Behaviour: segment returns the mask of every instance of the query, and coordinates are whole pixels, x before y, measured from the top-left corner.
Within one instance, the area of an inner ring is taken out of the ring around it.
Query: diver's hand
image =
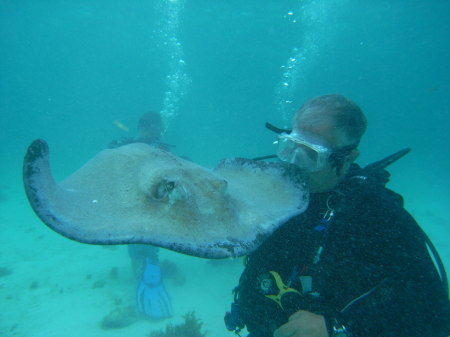
[[[326,325],[324,316],[315,314],[304,310],[299,310],[289,317],[288,322],[277,329],[274,333],[274,337],[329,337]]]

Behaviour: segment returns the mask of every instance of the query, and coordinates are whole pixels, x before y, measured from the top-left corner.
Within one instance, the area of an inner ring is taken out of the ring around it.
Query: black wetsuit
[[[239,307],[239,317],[246,325],[251,337],[269,337],[277,327],[287,322],[289,315],[300,309],[311,311],[325,316],[330,333],[333,321],[344,325],[351,337],[444,337],[450,335],[450,305],[445,288],[427,250],[423,233],[414,219],[403,207],[403,200],[401,196],[384,187],[384,183],[356,178],[359,168],[355,166],[347,179],[332,192],[312,194],[308,211],[292,219],[281,227],[250,256],[237,289],[236,303]],[[290,287],[305,294],[288,293],[282,301],[284,310],[274,301],[266,296],[274,284],[270,271],[276,271],[286,285],[290,279]],[[326,226],[318,226],[328,209],[334,209],[334,215]],[[307,281],[312,279],[312,285],[310,289]],[[323,247],[321,254],[317,254],[319,247]]]

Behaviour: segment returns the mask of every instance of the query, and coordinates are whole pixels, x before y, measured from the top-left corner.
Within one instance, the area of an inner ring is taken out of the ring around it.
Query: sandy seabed
[[[160,321],[153,321],[142,318],[124,328],[114,329],[103,329],[101,323],[103,318],[116,309],[134,305],[136,284],[126,246],[94,246],[74,242],[56,234],[39,221],[29,206],[19,181],[16,186],[3,184],[3,199],[0,205],[0,222],[1,226],[0,251],[0,337],[40,337],[119,336],[145,337],[158,330],[164,330],[167,323],[180,324],[184,322],[183,316],[193,311],[203,324],[203,330],[207,336],[224,336],[229,334],[224,326],[223,317],[232,302],[232,289],[237,283],[243,267],[242,259],[213,261],[188,256],[161,249],[160,259],[175,263],[180,273],[185,279],[184,285],[171,278],[164,281],[167,290],[172,300],[174,314],[172,318]]]
[[[178,285],[169,278],[164,283],[171,297],[174,310],[173,318],[161,321],[139,320],[121,329],[102,329],[101,320],[112,311],[122,306],[133,305],[136,285],[125,246],[104,247],[81,244],[59,236],[41,223],[31,210],[22,189],[20,179],[6,179],[2,184],[2,196],[0,204],[0,307],[0,337],[45,337],[114,336],[147,337],[154,331],[165,329],[166,323],[179,324],[184,322],[183,316],[192,310],[203,323],[203,329],[209,337],[234,336],[224,328],[223,317],[232,302],[231,290],[237,283],[243,267],[241,259],[234,260],[210,261],[162,250],[159,258],[175,263],[186,281],[183,285]],[[406,188],[405,193],[413,196],[407,205],[434,241],[447,267],[450,261],[450,233],[446,201],[448,197],[445,191],[438,199],[432,191],[427,194],[414,194]]]

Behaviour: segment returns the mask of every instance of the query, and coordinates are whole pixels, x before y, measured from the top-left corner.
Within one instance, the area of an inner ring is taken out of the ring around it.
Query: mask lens
[[[282,160],[296,165],[305,170],[312,172],[317,171],[325,167],[328,161],[329,150],[323,146],[310,143],[305,140],[293,137],[287,134],[283,134],[279,136],[277,156]]]
[[[318,152],[302,144],[300,145],[298,145],[298,150],[302,151],[304,154],[308,159],[310,161],[314,163],[317,163],[318,161]]]

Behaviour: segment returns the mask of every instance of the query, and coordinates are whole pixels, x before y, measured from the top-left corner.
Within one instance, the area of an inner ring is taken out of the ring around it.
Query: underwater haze
[[[450,199],[450,0],[304,0],[245,1],[241,0],[145,0],[110,1],[66,0],[26,1],[0,0],[0,224],[0,332],[1,336],[33,337],[118,336],[145,337],[164,328],[167,323],[180,324],[191,311],[201,320],[206,336],[230,336],[223,324],[223,316],[232,301],[232,291],[243,268],[241,260],[210,261],[161,250],[161,259],[171,266],[172,275],[165,281],[174,309],[173,318],[161,321],[141,320],[127,324],[120,321],[120,313],[134,303],[135,281],[125,246],[101,247],[73,242],[54,233],[40,222],[29,206],[22,188],[22,161],[28,145],[35,139],[42,138],[49,142],[53,171],[57,180],[65,178],[115,139],[136,136],[138,118],[147,111],[160,111],[165,123],[164,142],[175,145],[173,152],[210,168],[226,157],[256,157],[275,153],[274,134],[264,127],[265,122],[288,128],[295,112],[306,99],[329,93],[343,94],[360,105],[368,118],[368,130],[361,143],[358,163],[366,165],[408,146],[413,150],[389,168],[392,175],[388,186],[403,195],[406,206],[434,242],[448,270],[450,266],[450,222],[448,218]],[[113,317],[124,327],[104,326],[104,317]]]

